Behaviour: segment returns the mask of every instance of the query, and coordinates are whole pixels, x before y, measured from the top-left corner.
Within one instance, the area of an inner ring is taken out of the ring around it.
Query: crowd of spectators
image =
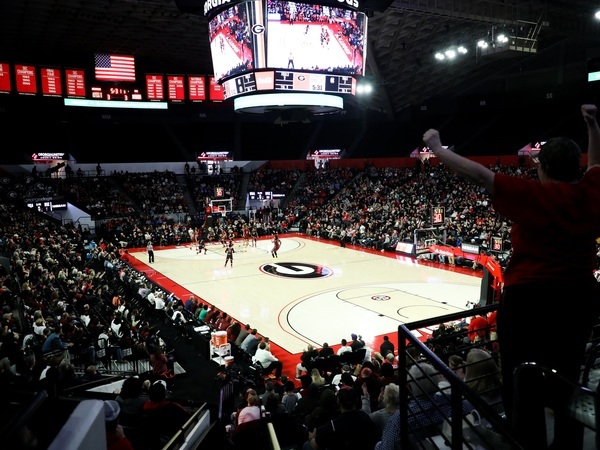
[[[73,375],[73,362],[86,366],[85,377],[95,378],[97,366],[133,356],[161,355],[160,340],[144,316],[154,309],[191,312],[199,320],[227,333],[229,341],[248,355],[250,362],[259,364],[270,383],[280,387],[280,402],[269,401],[271,413],[292,415],[297,425],[317,434],[306,434],[308,446],[325,444],[331,431],[322,428],[327,421],[363,410],[367,418],[376,414],[394,418],[394,407],[384,386],[398,382],[394,356],[388,361],[389,350],[363,352],[359,361],[343,354],[357,354],[360,338],[356,335],[333,356],[334,365],[319,364],[319,353],[299,362],[296,374],[304,386],[299,390],[282,375],[282,366],[269,357],[269,342],[248,325],[232,323],[226,313],[195,302],[180,305],[165,292],[160,293],[126,265],[121,256],[128,247],[144,247],[147,241],[166,244],[190,242],[191,211],[183,198],[184,192],[171,173],[139,174],[121,173],[106,177],[72,177],[66,180],[26,184],[27,192],[38,196],[59,193],[79,200],[80,206],[95,205],[99,220],[95,232],[71,223],[63,224],[32,210],[1,205],[0,252],[7,264],[0,265],[0,305],[3,309],[0,375],[28,386],[43,386],[51,392],[84,380]],[[363,171],[346,168],[307,171],[301,174],[294,171],[264,170],[251,174],[251,186],[294,192],[277,211],[263,211],[251,219],[241,214],[225,216],[214,223],[215,239],[223,233],[239,238],[245,224],[261,227],[263,233],[284,232],[294,225],[310,236],[337,240],[343,231],[349,244],[390,251],[396,242],[413,241],[415,229],[428,227],[431,206],[444,206],[446,213],[445,229],[449,246],[469,241],[489,249],[491,236],[502,236],[509,248],[509,225],[492,210],[487,194],[464,182],[443,167],[425,165],[419,168],[368,167]],[[459,326],[457,331],[465,334],[458,337],[441,329],[430,343],[438,354],[460,353],[460,346],[475,341],[482,331]],[[242,176],[198,176],[192,198],[210,197],[212,188],[229,180],[231,192],[240,192]],[[533,173],[520,166],[496,166],[494,170],[530,177]],[[125,287],[143,302],[134,304],[118,289]],[[165,213],[176,208],[186,220],[166,218]],[[379,422],[376,435],[385,441],[386,429]],[[156,369],[163,376],[166,363],[162,355]],[[488,320],[488,331],[482,341],[489,344],[493,328]],[[481,349],[494,358],[496,349],[492,344]],[[349,396],[334,405],[337,391]],[[269,395],[256,403],[266,407]],[[469,353],[460,354],[463,362],[468,360]]]

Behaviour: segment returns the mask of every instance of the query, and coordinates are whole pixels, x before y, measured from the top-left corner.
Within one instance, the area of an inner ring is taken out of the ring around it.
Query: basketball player
[[[200,239],[198,242],[197,247],[197,254],[200,254],[203,250],[205,255],[207,254],[207,250],[206,245],[204,239]]]
[[[243,239],[243,243],[244,247],[248,247],[249,246],[250,234],[250,228],[248,224],[244,224],[242,230]]]
[[[235,251],[233,241],[230,241],[225,250],[226,258],[225,264],[224,267],[226,267],[228,262],[230,263],[230,267],[234,266],[233,265],[233,253],[235,253]]]
[[[273,239],[272,238],[273,246],[271,253],[273,258],[277,258],[278,257],[277,252],[279,249],[281,245],[281,242],[277,234],[275,232]]]
[[[256,247],[257,246],[258,232],[256,227],[254,226],[253,226],[250,232],[250,234],[252,242],[252,247]]]

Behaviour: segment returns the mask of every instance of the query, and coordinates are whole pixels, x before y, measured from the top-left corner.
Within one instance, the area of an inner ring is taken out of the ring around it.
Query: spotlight
[[[488,47],[488,42],[484,40],[479,40],[477,44],[478,47],[484,49]]]

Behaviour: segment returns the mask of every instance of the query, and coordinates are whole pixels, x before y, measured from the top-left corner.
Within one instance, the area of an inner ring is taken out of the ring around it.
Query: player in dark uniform
[[[205,255],[206,253],[207,255],[207,250],[205,241],[203,240],[205,239],[201,239],[198,241],[197,248],[197,254],[200,254],[203,250]]]
[[[256,227],[252,227],[250,234],[252,243],[252,247],[256,247],[257,246],[258,232]]]
[[[235,251],[233,241],[230,241],[225,249],[226,259],[224,267],[226,267],[228,262],[230,263],[230,267],[234,266],[233,265],[233,253],[235,253]]]
[[[281,245],[281,242],[277,234],[275,232],[273,239],[272,238],[273,246],[271,253],[273,258],[277,258],[278,257],[277,252],[279,249]]]

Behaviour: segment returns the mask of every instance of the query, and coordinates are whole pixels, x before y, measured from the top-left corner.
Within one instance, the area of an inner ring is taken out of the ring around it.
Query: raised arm
[[[596,116],[597,112],[597,108],[595,105],[585,104],[581,107],[582,114],[588,128],[588,169],[592,167],[600,164],[600,129],[598,125]]]
[[[478,163],[461,156],[448,149],[446,149],[442,146],[438,130],[430,129],[423,135],[423,141],[427,146],[440,160],[443,163],[462,177],[469,180],[486,189],[490,195],[494,193],[494,179],[495,173],[484,166]]]

